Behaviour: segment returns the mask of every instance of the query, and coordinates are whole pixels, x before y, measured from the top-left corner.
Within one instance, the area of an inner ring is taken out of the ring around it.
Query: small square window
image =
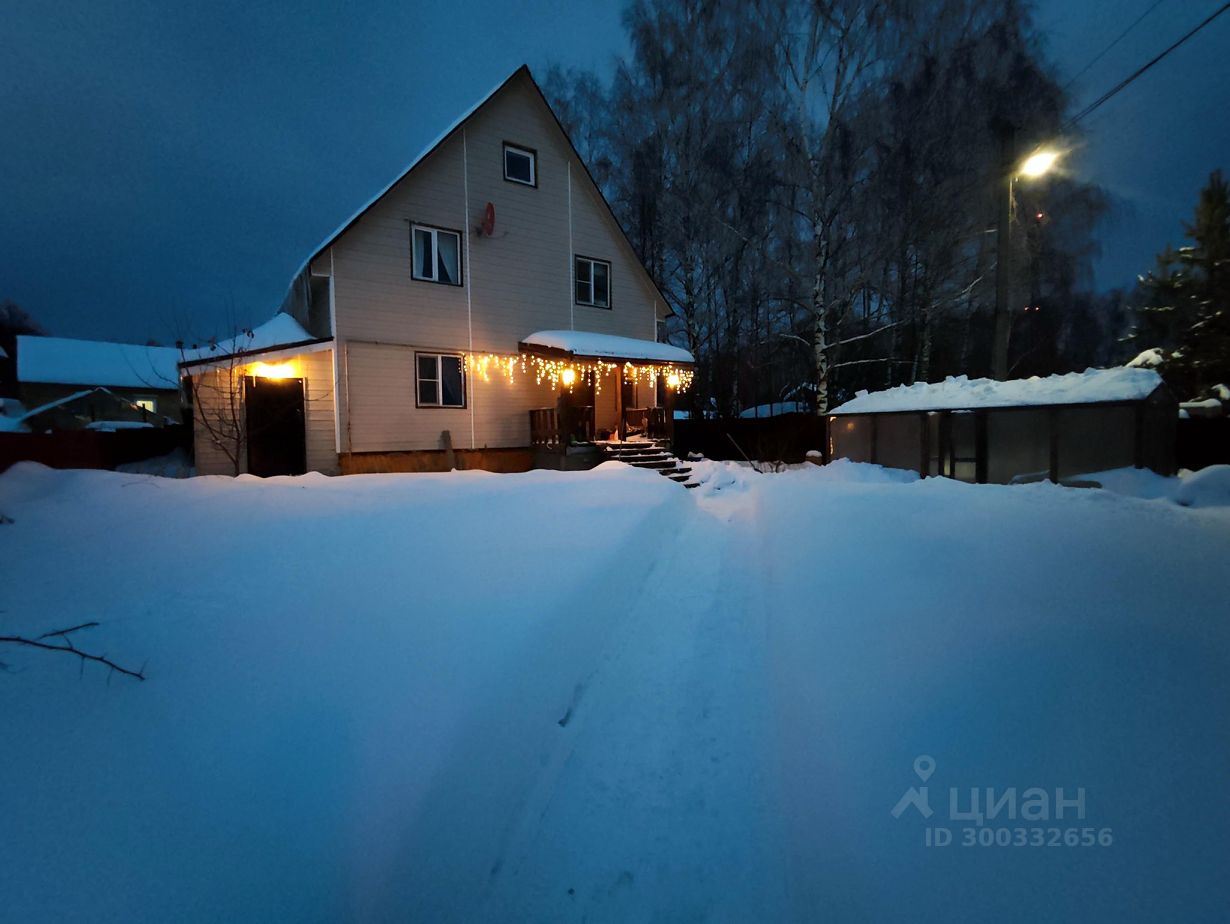
[[[508,181],[530,186],[537,186],[536,157],[536,152],[532,150],[505,143],[503,148],[504,158],[504,178]]]
[[[465,408],[464,363],[462,356],[454,354],[421,354],[416,354],[416,387],[417,405],[421,407],[442,407]]]
[[[610,264],[605,261],[579,256],[574,257],[574,280],[575,296],[577,304],[603,308],[610,308]]]
[[[134,399],[133,404],[151,414],[156,413],[156,399],[143,397]]]
[[[412,225],[412,275],[414,279],[461,286],[461,237],[459,232],[419,225]]]

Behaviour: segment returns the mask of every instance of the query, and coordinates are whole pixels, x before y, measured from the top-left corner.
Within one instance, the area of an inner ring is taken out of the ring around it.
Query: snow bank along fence
[[[673,452],[682,459],[689,453],[699,453],[710,459],[721,461],[742,461],[745,455],[753,461],[780,461],[790,463],[802,463],[810,449],[824,452],[827,443],[824,418],[812,414],[790,413],[771,417],[704,420],[678,420],[674,422]]]
[[[0,433],[0,473],[19,461],[33,461],[55,468],[66,469],[79,468],[112,469],[119,465],[164,455],[189,443],[191,429],[180,425],[158,428],[127,429],[112,432],[85,430],[57,431],[46,433],[30,433],[8,432]]]
[[[918,471],[921,475],[940,475],[977,483],[1005,483],[1047,479],[1058,481],[1082,474],[1124,467],[1146,467],[1165,475],[1175,472],[1177,404],[1167,393],[1146,400],[1077,405],[1020,406],[995,408],[841,414],[829,417],[830,456]]]

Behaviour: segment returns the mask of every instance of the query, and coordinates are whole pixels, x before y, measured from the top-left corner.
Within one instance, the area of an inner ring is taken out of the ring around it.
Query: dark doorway
[[[560,417],[559,423],[563,436],[571,443],[591,441],[594,437],[594,413],[595,385],[582,379],[577,381],[570,387],[561,385],[557,402],[557,406]]]
[[[262,477],[303,474],[306,470],[304,388],[301,378],[279,379],[247,377],[245,395],[248,448],[248,473]]]

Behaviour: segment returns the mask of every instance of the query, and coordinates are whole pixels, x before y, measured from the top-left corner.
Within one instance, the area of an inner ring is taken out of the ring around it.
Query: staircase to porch
[[[656,439],[637,439],[625,441],[597,441],[598,445],[607,459],[620,461],[635,467],[653,470],[675,482],[683,484],[685,488],[691,489],[699,486],[691,477],[692,470],[671,453],[667,441]]]

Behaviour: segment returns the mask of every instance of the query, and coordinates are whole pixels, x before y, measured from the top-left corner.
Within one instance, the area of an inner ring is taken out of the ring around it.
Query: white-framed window
[[[412,275],[414,279],[458,286],[462,285],[461,268],[461,232],[429,226],[414,224],[411,232],[412,258]]]
[[[506,181],[537,187],[537,171],[536,167],[537,153],[532,149],[505,142],[503,146],[504,168],[504,177]]]
[[[133,399],[133,404],[152,414],[156,413],[156,399],[152,397],[140,397]]]
[[[420,407],[438,407],[465,408],[464,358],[458,354],[416,353],[416,405]]]
[[[577,304],[605,308],[611,308],[610,291],[610,262],[577,255],[574,260],[575,297]]]

